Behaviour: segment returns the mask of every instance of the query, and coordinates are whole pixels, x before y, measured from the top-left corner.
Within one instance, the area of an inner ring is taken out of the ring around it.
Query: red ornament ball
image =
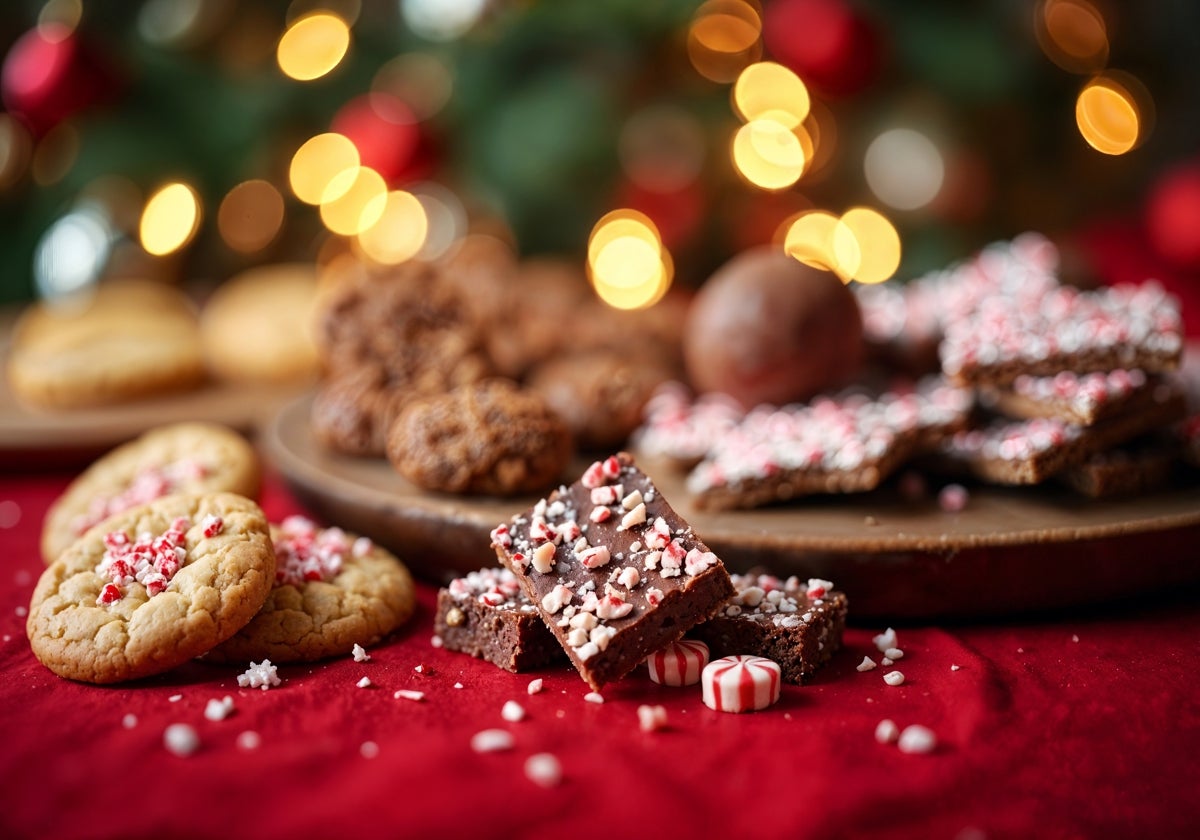
[[[1155,248],[1164,258],[1184,269],[1200,269],[1200,161],[1179,166],[1165,173],[1157,182],[1149,194],[1146,209],[1146,223],[1149,237]]]
[[[114,96],[118,86],[115,73],[65,25],[52,23],[41,25],[25,33],[11,46],[0,71],[0,87],[5,105],[9,111],[22,117],[36,135],[40,135],[85,108],[99,103]]]
[[[715,272],[696,294],[685,325],[683,348],[688,375],[697,391],[727,393],[748,408],[763,403],[779,405],[806,399],[847,382],[858,372],[864,357],[861,314],[855,296],[835,275],[806,266],[773,247],[758,247],[736,256]]]
[[[362,95],[350,100],[335,114],[330,129],[349,138],[358,150],[362,164],[375,170],[390,184],[408,180],[413,180],[422,158],[422,132],[415,114],[405,102],[389,94],[376,92]]]
[[[829,96],[844,97],[858,93],[874,81],[882,63],[882,44],[878,31],[843,0],[777,0],[764,9],[763,41],[773,58],[798,74],[805,81]]]

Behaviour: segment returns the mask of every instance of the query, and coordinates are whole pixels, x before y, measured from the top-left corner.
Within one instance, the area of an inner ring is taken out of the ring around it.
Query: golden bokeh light
[[[351,26],[357,21],[361,14],[362,8],[362,0],[293,0],[289,4],[285,14],[285,19],[288,25],[301,18],[312,14],[321,12],[334,14]]]
[[[343,135],[335,133],[324,133],[313,137],[304,143],[293,156],[289,171],[289,182],[294,193],[302,202],[318,206],[326,197],[330,200],[339,196],[338,189],[344,193],[352,184],[361,163],[359,154],[353,142]]]
[[[255,179],[242,182],[228,192],[219,206],[217,216],[218,230],[222,238],[230,248],[241,253],[253,253],[267,247],[275,238],[281,229],[284,221],[284,201],[278,190],[269,181]]]
[[[835,259],[835,271],[844,281],[852,279],[865,284],[874,284],[883,282],[891,277],[899,267],[901,256],[901,242],[898,232],[889,220],[878,211],[865,207],[855,207],[845,212],[836,224],[833,235],[833,255]]]
[[[772,120],[790,129],[800,126],[808,115],[810,108],[810,98],[807,88],[799,77],[789,69],[774,62],[759,62],[749,66],[739,74],[732,91],[734,109],[745,122],[757,120]]]
[[[289,25],[279,41],[276,53],[278,65],[285,75],[299,81],[309,81],[325,76],[339,65],[349,49],[350,41],[350,30],[346,22],[336,15],[324,12],[319,12],[299,18]]]
[[[608,305],[621,309],[635,309],[650,306],[665,294],[673,279],[673,262],[662,244],[657,228],[649,218],[638,211],[623,208],[609,212],[596,223],[589,239],[587,270],[589,278],[598,296]]]
[[[382,213],[375,224],[358,233],[356,240],[358,246],[368,258],[381,265],[394,265],[411,259],[420,252],[425,243],[429,227],[425,210],[416,196],[404,190],[395,190],[388,193]]]
[[[181,182],[173,182],[162,187],[149,198],[142,213],[139,228],[139,236],[143,249],[151,255],[160,256],[171,254],[186,245],[194,236],[199,227],[201,207],[198,195],[190,186]]]
[[[1096,72],[1106,65],[1110,51],[1107,29],[1104,18],[1094,5],[1087,0],[1044,0],[1035,13],[1035,33],[1044,53],[1060,67],[1070,72],[1081,73]]]
[[[1088,83],[1079,94],[1076,104],[1076,122],[1085,141],[1099,152],[1110,155],[1121,155],[1135,148],[1142,138],[1140,117],[1138,105],[1129,89],[1111,76],[1099,76]]]
[[[0,191],[6,190],[21,180],[28,170],[33,152],[33,138],[22,122],[6,113],[0,113]]]
[[[867,184],[879,200],[890,207],[901,210],[913,210],[926,206],[936,198],[945,180],[945,162],[939,149],[926,135],[914,129],[901,127],[885,130],[875,137],[865,152],[863,166]]]
[[[806,162],[804,148],[797,136],[788,127],[773,120],[754,120],[743,125],[735,135],[732,146],[732,157],[735,168],[746,181],[755,186],[767,190],[780,190],[792,186],[803,174]]]
[[[79,25],[83,12],[83,5],[82,0],[48,0],[38,13],[37,24],[40,29],[47,30],[53,27],[63,27],[68,32],[74,31]]]
[[[721,83],[733,82],[744,68],[758,60],[762,53],[761,37],[762,22],[759,10],[744,0],[707,0],[695,13],[688,31],[687,50],[690,61],[698,73],[709,80]]]
[[[354,236],[370,228],[380,220],[387,206],[388,192],[386,183],[381,175],[369,167],[359,167],[348,189],[342,190],[336,184],[329,197],[320,203],[320,215],[325,226],[332,232],[346,236]]]
[[[819,269],[833,271],[838,263],[834,246],[834,239],[838,224],[838,218],[827,211],[813,210],[800,214],[791,224],[787,231],[784,242],[784,249],[787,254],[803,263]]]

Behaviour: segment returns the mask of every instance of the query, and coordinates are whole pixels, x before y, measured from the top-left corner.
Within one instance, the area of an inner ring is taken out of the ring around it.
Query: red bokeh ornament
[[[83,42],[71,28],[59,23],[46,23],[28,31],[15,42],[5,58],[0,76],[0,88],[6,108],[23,119],[35,135],[43,135],[59,123],[84,109],[114,98],[118,90],[117,74],[98,52]]]
[[[355,98],[346,103],[335,115],[330,129],[349,138],[358,150],[362,164],[375,170],[391,185],[414,181],[428,175],[432,168],[434,155],[432,143],[411,109],[403,100],[386,93],[373,92]]]
[[[1180,268],[1200,270],[1200,162],[1191,162],[1170,169],[1160,177],[1149,193],[1146,204],[1145,219],[1149,239],[1160,255]]]
[[[795,72],[806,82],[826,96],[847,97],[860,92],[871,84],[877,76],[882,62],[882,42],[874,26],[842,0],[776,0],[764,8],[763,38],[771,57]]]

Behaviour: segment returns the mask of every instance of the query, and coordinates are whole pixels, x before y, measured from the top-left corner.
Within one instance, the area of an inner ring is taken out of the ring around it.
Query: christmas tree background
[[[653,219],[674,260],[676,284],[696,285],[732,253],[776,236],[785,220],[806,209],[880,208],[903,242],[897,280],[946,264],[995,238],[1034,228],[1078,246],[1104,280],[1155,273],[1186,296],[1200,274],[1200,7],[1184,0],[1123,4],[1078,0],[895,3],[882,0],[710,0],[507,2],[196,2],[189,0],[84,3],[54,1],[7,3],[0,17],[5,112],[0,128],[0,302],[24,301],[39,295],[38,272],[62,256],[54,225],[85,206],[102,214],[105,247],[86,275],[137,272],[210,284],[252,264],[317,258],[339,238],[288,186],[289,165],[298,148],[313,135],[341,129],[393,189],[433,184],[473,222],[507,230],[522,254],[561,253],[580,260],[596,220],[618,206],[639,209]],[[757,59],[780,62],[803,80],[825,124],[803,176],[782,190],[756,187],[733,165],[728,148],[741,122],[729,99],[736,71]],[[919,128],[938,148],[946,175],[936,197],[915,209],[888,208],[866,181],[863,161],[872,140],[897,125]],[[1138,107],[1138,143],[1123,153],[1104,153],[1085,140],[1076,115],[1079,92],[1101,72],[1125,79]],[[295,21],[324,10],[348,23],[349,49],[330,71],[306,82],[287,77],[277,60],[280,39]],[[190,185],[202,212],[194,235],[167,256],[149,256],[139,247],[138,220],[155,188],[171,180]],[[267,182],[281,200],[281,221],[262,241],[232,245],[219,224],[221,203],[246,181]],[[383,124],[363,112],[365,95],[382,91],[401,103],[405,116]],[[725,21],[715,42],[696,28],[707,15],[710,30]],[[1114,241],[1122,243],[1121,260],[1103,258]]]

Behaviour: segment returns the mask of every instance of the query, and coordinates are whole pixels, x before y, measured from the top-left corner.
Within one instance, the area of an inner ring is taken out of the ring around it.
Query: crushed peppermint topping
[[[661,705],[654,705],[644,704],[637,707],[637,715],[641,732],[650,732],[662,730],[667,727],[667,713],[665,707]]]
[[[370,660],[372,658],[360,644],[355,643],[352,649],[352,656],[355,662],[362,663]]]
[[[905,682],[905,677],[903,673],[899,671],[891,671],[883,675],[883,679],[886,684],[893,687],[901,685]]]
[[[485,729],[472,736],[470,743],[471,749],[477,753],[493,752],[511,749],[515,743],[513,737],[509,732],[499,729]]]
[[[193,727],[184,723],[175,723],[166,727],[163,736],[164,747],[171,753],[179,757],[186,757],[191,755],[199,749],[200,743],[199,736]]]
[[[284,519],[275,533],[274,545],[277,561],[275,585],[302,586],[305,582],[330,580],[340,574],[345,558],[353,553],[354,545],[347,534],[339,528],[318,528],[316,523],[303,516],[293,515]]]
[[[594,691],[587,693],[584,697],[584,701],[595,704],[602,704],[606,701],[600,693]]]
[[[863,660],[856,668],[857,671],[862,672],[866,672],[874,669],[878,666],[870,657],[864,656]]]
[[[507,700],[503,706],[501,712],[501,716],[505,721],[512,722],[518,722],[524,719],[526,714],[524,707],[513,700]]]
[[[899,728],[893,720],[889,719],[884,719],[877,724],[874,735],[876,741],[881,744],[888,744],[896,742],[899,736],[900,732]]]
[[[906,727],[899,735],[897,742],[897,746],[900,751],[907,754],[924,754],[932,752],[937,747],[937,739],[933,731],[922,725],[914,724]]]
[[[541,678],[535,678],[528,683],[527,692],[530,695],[539,694],[543,689],[544,683]]]
[[[224,525],[223,518],[214,514],[209,514],[202,520],[201,525],[204,537],[210,538],[219,534],[222,532]]]
[[[888,648],[884,653],[887,658],[895,661],[904,657],[904,651],[898,648],[892,647],[894,648]]]
[[[111,581],[102,586],[96,600],[97,605],[108,606],[122,599],[128,590],[124,588],[136,581],[144,587],[148,597],[152,597],[164,591],[187,559],[186,532],[192,525],[186,517],[175,518],[170,527],[157,537],[145,531],[132,542],[126,532],[116,531],[104,535],[105,552],[95,570],[96,574]]]
[[[363,758],[372,759],[378,756],[380,752],[380,748],[376,742],[368,740],[364,742],[360,745],[360,753]]]
[[[227,695],[222,698],[210,698],[207,702],[204,712],[204,717],[211,721],[220,721],[225,719],[233,713],[234,709],[234,702],[231,696]]]
[[[240,733],[236,740],[236,745],[238,749],[245,751],[251,751],[257,749],[261,744],[261,738],[259,734],[252,730],[247,730]]]
[[[251,662],[246,672],[238,676],[237,680],[240,687],[259,688],[264,691],[281,684],[281,680],[277,674],[277,669],[269,659],[265,659],[260,663]]]
[[[885,652],[890,648],[894,648],[898,647],[896,631],[889,626],[883,633],[873,636],[872,640],[876,647],[881,652]]]
[[[504,610],[517,610],[528,613],[536,613],[536,608],[521,590],[516,577],[508,568],[496,567],[471,572],[465,576],[452,580],[447,587],[449,594],[457,601],[473,599],[482,604]],[[459,626],[451,620],[450,612],[447,612],[447,623],[451,626]],[[459,623],[465,620],[465,616],[459,611]]]
[[[425,698],[424,692],[415,690],[399,689],[393,693],[394,699],[406,699],[415,702],[422,702]]]
[[[73,519],[70,525],[76,536],[82,535],[85,531],[109,518],[139,505],[151,502],[181,489],[190,482],[202,480],[211,472],[205,463],[192,459],[184,459],[161,466],[150,466],[137,473],[123,489],[111,496],[93,496],[87,510]]]
[[[122,719],[122,726],[126,729],[131,729],[137,726],[138,720],[137,716],[132,713],[126,713]]]
[[[368,688],[373,687],[373,684],[369,677],[364,676],[355,684],[359,688]]]
[[[527,778],[533,783],[546,788],[557,786],[561,782],[563,774],[560,761],[553,755],[549,753],[539,753],[530,756],[524,763],[524,772]]]

